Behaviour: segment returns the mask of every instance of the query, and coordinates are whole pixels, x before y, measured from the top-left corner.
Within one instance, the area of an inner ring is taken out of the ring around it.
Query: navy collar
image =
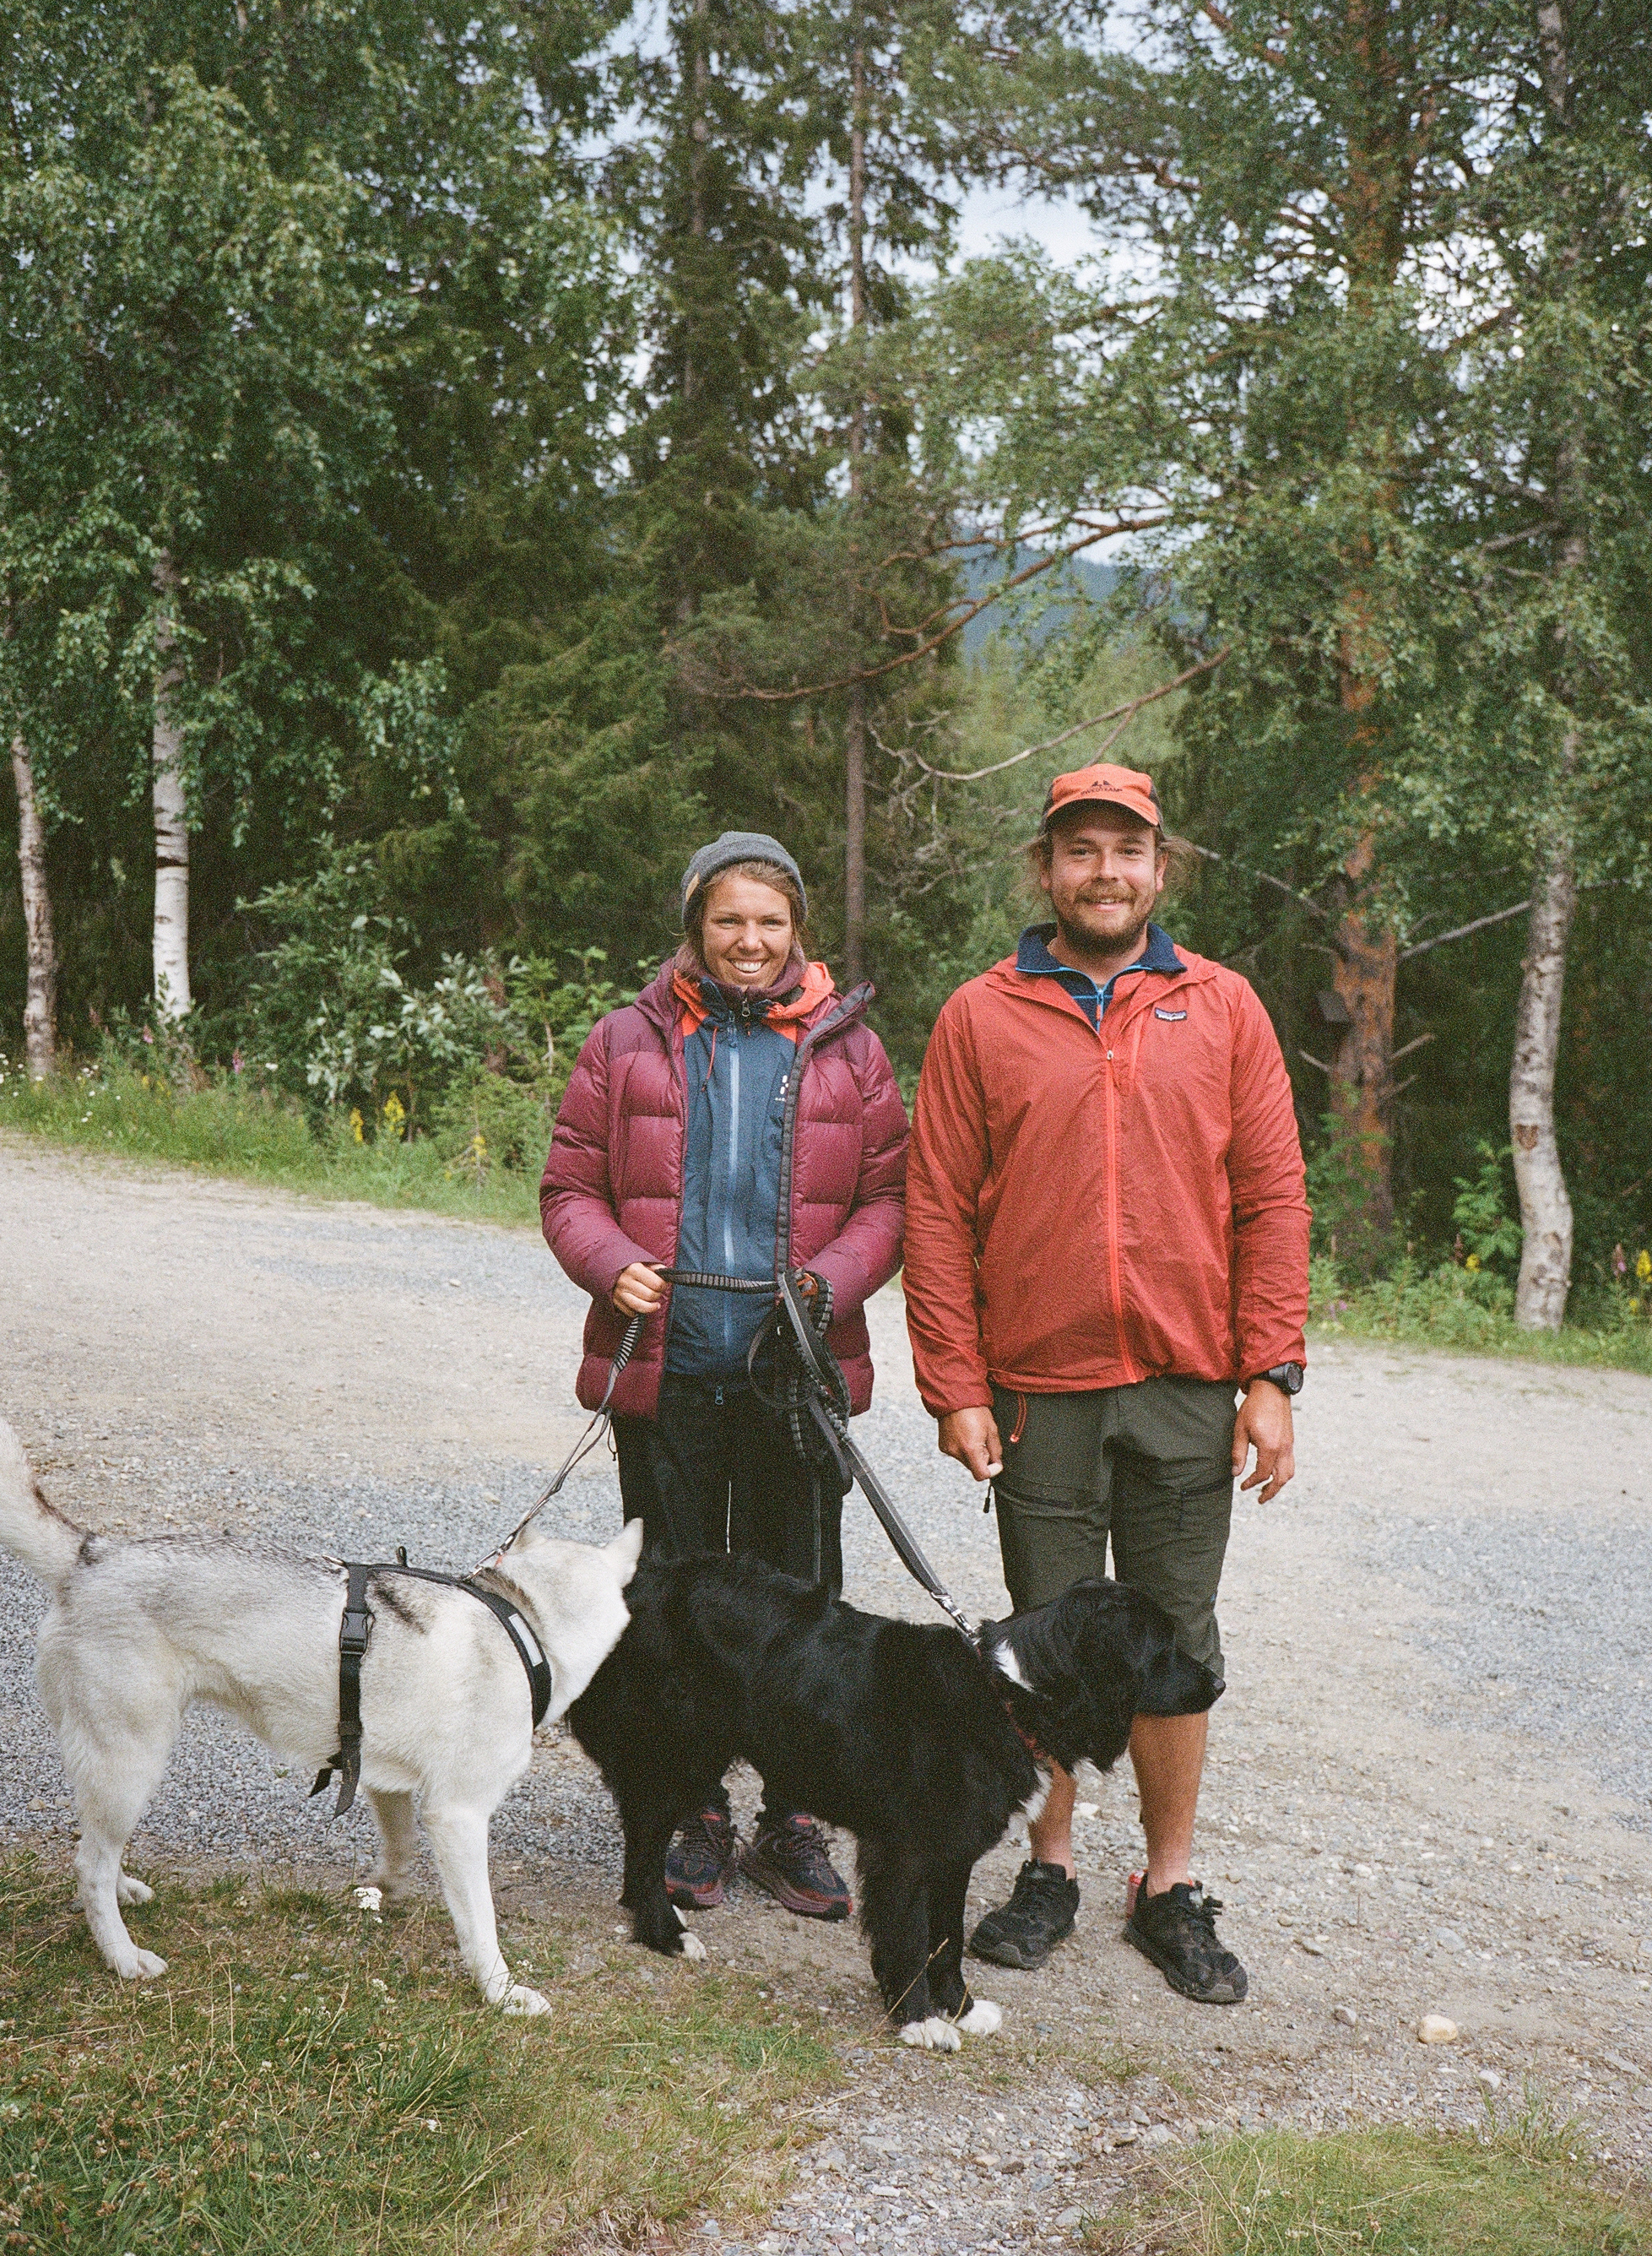
[[[1046,944],[1056,930],[1055,925],[1034,926],[1023,932],[1017,949],[1016,969],[1028,975],[1054,976],[1075,1002],[1093,1030],[1100,1033],[1100,1020],[1110,1003],[1117,978],[1136,969],[1172,975],[1186,969],[1166,934],[1155,924],[1149,923],[1146,942],[1139,956],[1099,987],[1087,972],[1057,962]]]
[[[1028,927],[1021,935],[1016,955],[1016,970],[1025,974],[1078,977],[1094,989],[1096,984],[1086,974],[1056,961],[1046,944],[1057,929],[1053,923]],[[1125,970],[1147,970],[1170,974],[1187,969],[1167,934],[1155,923],[1149,923],[1146,942],[1140,955]]]

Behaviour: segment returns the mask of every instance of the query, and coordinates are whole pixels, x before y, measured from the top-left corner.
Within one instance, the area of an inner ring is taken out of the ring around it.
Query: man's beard
[[[1132,956],[1140,952],[1152,917],[1150,906],[1141,908],[1139,922],[1119,934],[1102,937],[1080,927],[1069,924],[1058,907],[1055,907],[1058,938],[1068,953],[1096,955],[1105,950],[1107,955],[1128,950]],[[1097,906],[1124,906],[1121,904],[1100,904]]]

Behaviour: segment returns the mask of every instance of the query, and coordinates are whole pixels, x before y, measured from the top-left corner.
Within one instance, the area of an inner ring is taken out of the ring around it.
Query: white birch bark
[[[45,857],[45,832],[35,793],[32,760],[24,737],[14,734],[10,750],[19,810],[19,865],[26,937],[27,967],[24,1020],[26,1071],[35,1080],[49,1078],[56,1070],[55,1017],[58,967]]]
[[[154,998],[158,1014],[164,1019],[181,1020],[191,1008],[188,952],[189,889],[189,837],[180,733],[172,702],[182,676],[182,664],[175,655],[175,626],[172,607],[179,577],[171,554],[164,551],[154,568],[153,583],[161,599],[155,629],[156,665],[152,736],[152,789],[156,861],[152,949]]]
[[[1559,1330],[1569,1293],[1573,1238],[1573,1214],[1557,1143],[1554,1103],[1566,955],[1577,901],[1577,878],[1567,802],[1579,754],[1579,730],[1571,701],[1574,693],[1564,628],[1559,634],[1558,697],[1565,709],[1554,812],[1539,839],[1511,1067],[1509,1103],[1511,1141],[1523,1235],[1515,1312],[1516,1324],[1529,1330]],[[1570,128],[1571,103],[1565,15],[1559,0],[1539,0],[1536,18],[1545,94],[1555,125]],[[1583,569],[1588,553],[1578,497],[1576,441],[1570,437],[1558,448],[1555,489],[1568,530],[1560,545],[1558,564],[1563,578]],[[1557,257],[1563,269],[1576,268],[1578,245],[1564,242]]]
[[[1511,1139],[1523,1233],[1515,1320],[1524,1329],[1557,1331],[1562,1325],[1569,1291],[1573,1239],[1573,1214],[1559,1155],[1555,1127],[1554,1095],[1567,948],[1578,891],[1569,835],[1558,827],[1544,839],[1536,869],[1515,1027],[1509,1100]],[[1575,745],[1569,744],[1569,765],[1575,764]]]

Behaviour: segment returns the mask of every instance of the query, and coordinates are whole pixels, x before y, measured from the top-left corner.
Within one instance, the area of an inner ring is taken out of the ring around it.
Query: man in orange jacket
[[[1309,1211],[1290,1082],[1268,1013],[1241,976],[1175,946],[1149,917],[1165,883],[1167,857],[1156,792],[1149,775],[1103,764],[1055,779],[1034,851],[1055,921],[1024,932],[1016,953],[953,993],[940,1013],[922,1068],[909,1161],[904,1283],[917,1382],[945,1452],[994,1486],[1006,1583],[1016,1608],[1044,1604],[1080,1576],[1104,1574],[1110,1539],[1115,1573],[1167,1607],[1185,1651],[1223,1673],[1214,1604],[1227,1539],[1234,1478],[1256,1454],[1246,1487],[1270,1501],[1294,1475],[1291,1403],[1305,1364]],[[1200,1717],[1136,1718],[1131,1741],[1147,1846],[1146,1869],[1124,1932],[1184,1995],[1211,2003],[1238,2003],[1248,1978],[1215,1933],[1216,1902],[1192,1879],[1190,1862],[1207,1720]],[[1079,1896],[1070,1839],[1074,1781],[1058,1769],[1010,1900],[981,1921],[971,1949],[1005,1965],[1037,1966],[1074,1924]]]

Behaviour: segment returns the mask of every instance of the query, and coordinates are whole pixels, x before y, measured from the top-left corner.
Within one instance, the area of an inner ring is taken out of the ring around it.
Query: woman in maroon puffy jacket
[[[582,1049],[560,1109],[540,1193],[545,1234],[562,1268],[592,1295],[578,1392],[587,1407],[600,1403],[629,1319],[648,1318],[612,1401],[625,1516],[643,1518],[650,1546],[673,1555],[727,1547],[835,1590],[841,1586],[840,1494],[798,1458],[786,1423],[751,1391],[746,1350],[773,1301],[704,1287],[665,1287],[656,1265],[763,1280],[790,1270],[828,1316],[827,1343],[845,1371],[854,1412],[868,1406],[873,1377],[863,1303],[900,1265],[907,1119],[882,1045],[862,1022],[871,987],[839,997],[824,964],[807,962],[800,943],[807,902],[796,864],[777,841],[760,834],[728,833],[694,857],[683,881],[684,946],[635,1003],[601,1019]],[[833,1919],[847,1914],[849,1897],[806,1814],[764,1807],[752,1843],[737,1843],[725,1799],[683,1829],[667,1860],[673,1899],[702,1907],[719,1902],[735,1863],[797,1912]]]

